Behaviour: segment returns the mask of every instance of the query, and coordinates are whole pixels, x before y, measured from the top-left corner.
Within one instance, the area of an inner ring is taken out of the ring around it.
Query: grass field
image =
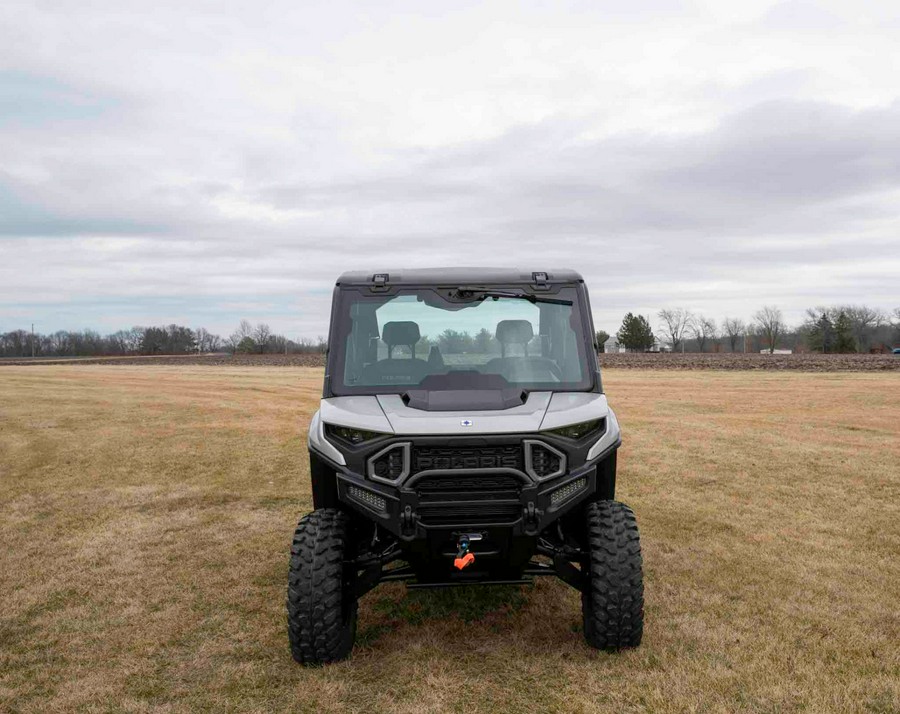
[[[605,384],[624,429],[618,495],[637,510],[645,555],[647,624],[642,648],[615,655],[591,651],[581,640],[579,595],[562,583],[544,579],[534,586],[407,593],[401,585],[381,586],[361,601],[359,643],[351,660],[328,668],[306,670],[292,663],[286,644],[284,602],[289,541],[297,518],[310,507],[304,432],[319,397],[321,370],[297,368],[38,366],[0,370],[0,711],[337,711],[580,712],[607,711],[900,712],[900,374],[605,371]]]

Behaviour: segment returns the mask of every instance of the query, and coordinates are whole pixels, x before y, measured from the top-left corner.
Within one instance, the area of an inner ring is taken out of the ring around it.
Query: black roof
[[[553,269],[539,268],[531,270],[512,268],[483,268],[445,267],[443,268],[379,270],[374,272],[350,271],[343,273],[337,280],[337,285],[373,285],[375,275],[388,275],[388,284],[397,285],[482,285],[535,284],[535,273],[546,273],[546,279],[542,282],[555,283],[583,282],[583,278],[578,272],[568,269]]]

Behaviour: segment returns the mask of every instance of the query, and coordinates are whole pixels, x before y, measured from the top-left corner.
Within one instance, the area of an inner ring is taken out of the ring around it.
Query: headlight
[[[332,438],[354,446],[384,435],[383,433],[348,427],[329,424],[325,424],[325,432],[327,436]]]
[[[601,431],[605,426],[605,418],[602,418],[545,431],[547,433],[575,440],[579,440],[594,432]]]

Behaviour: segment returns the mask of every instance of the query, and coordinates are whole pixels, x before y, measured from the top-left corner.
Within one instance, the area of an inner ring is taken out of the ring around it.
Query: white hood
[[[610,413],[605,395],[593,393],[566,393],[532,392],[524,404],[503,410],[467,411],[425,411],[408,407],[398,395],[337,397],[321,400],[321,418],[322,422],[399,435],[456,435],[522,433],[531,433],[604,417]]]

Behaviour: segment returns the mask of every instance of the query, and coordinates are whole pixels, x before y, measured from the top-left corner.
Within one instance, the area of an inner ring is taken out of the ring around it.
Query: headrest
[[[532,340],[534,335],[532,323],[527,320],[503,320],[498,323],[496,330],[496,339],[503,344],[526,344]]]
[[[410,346],[414,345],[420,340],[420,332],[418,324],[412,321],[392,321],[384,324],[382,331],[382,340],[389,346],[405,345]]]

